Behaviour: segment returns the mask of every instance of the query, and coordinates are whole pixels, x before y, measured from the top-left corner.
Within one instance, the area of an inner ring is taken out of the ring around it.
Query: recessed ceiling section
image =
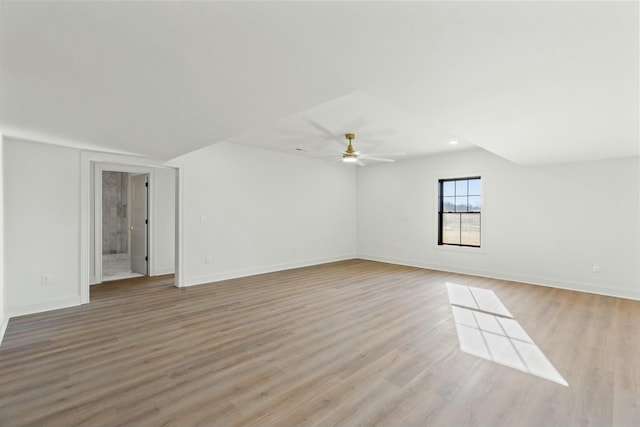
[[[458,136],[432,126],[426,121],[399,107],[383,101],[363,91],[357,91],[276,121],[271,125],[260,128],[229,140],[230,142],[289,153],[331,160],[341,160],[341,153],[347,148],[348,142],[344,135],[354,132],[353,146],[369,155],[403,153],[397,159],[421,156],[447,151],[464,150],[474,146]],[[448,143],[456,139],[459,143],[453,146]]]
[[[355,133],[354,147],[365,152],[406,152],[408,157],[477,146],[520,164],[540,164],[639,155],[640,143],[639,2],[484,2],[325,2],[27,1],[2,0],[0,30],[0,128],[14,137],[170,159],[224,140],[292,153],[330,149],[327,140],[334,136],[333,148],[346,147],[345,133]],[[452,138],[461,142],[454,147],[447,144]]]

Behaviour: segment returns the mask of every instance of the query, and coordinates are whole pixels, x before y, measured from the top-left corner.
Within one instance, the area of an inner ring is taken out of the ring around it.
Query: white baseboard
[[[74,296],[72,297],[68,297],[57,299],[43,300],[26,304],[14,305],[10,305],[8,308],[8,313],[9,317],[14,317],[42,312],[81,305],[81,300],[80,296]]]
[[[390,257],[360,254],[357,258],[361,259],[434,270],[471,275],[536,285],[589,293],[635,300],[640,300],[640,291],[601,287],[586,283],[575,282],[546,277],[539,277],[509,274],[511,273],[487,271],[463,268],[463,267],[429,263],[421,261],[401,259]]]
[[[9,316],[5,316],[0,325],[0,347],[1,345],[3,340],[8,324],[9,320]]]
[[[149,275],[152,276],[157,276],[170,274],[174,274],[175,272],[174,268],[172,267],[167,267],[165,268],[156,268],[152,274]]]
[[[192,286],[249,276],[304,267],[352,259],[356,256],[351,254],[334,257],[328,257],[318,258],[288,263],[239,270],[223,272],[208,275],[204,275],[186,278],[184,286]]]

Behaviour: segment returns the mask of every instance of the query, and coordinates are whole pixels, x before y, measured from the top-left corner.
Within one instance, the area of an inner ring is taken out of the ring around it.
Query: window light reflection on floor
[[[492,291],[473,287],[447,283],[447,288],[456,326],[460,347],[463,352],[552,381],[568,387],[568,384],[542,352]]]

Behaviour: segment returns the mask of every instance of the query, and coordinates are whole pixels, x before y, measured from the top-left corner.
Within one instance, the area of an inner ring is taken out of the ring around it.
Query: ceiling
[[[639,2],[273,2],[141,1],[119,2],[5,1],[0,2],[0,125],[5,135],[24,139],[170,159],[223,140],[302,155],[339,151],[346,132],[356,132],[355,148],[367,153],[404,152],[409,157],[477,146],[520,164],[542,164],[639,155]],[[447,144],[452,138],[461,142],[455,146]]]

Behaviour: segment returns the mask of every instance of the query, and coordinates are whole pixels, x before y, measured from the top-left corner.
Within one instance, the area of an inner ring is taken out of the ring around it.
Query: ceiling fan
[[[396,160],[376,156],[403,156],[405,153],[390,153],[373,155],[361,153],[353,148],[352,142],[355,137],[355,133],[346,133],[345,136],[348,141],[348,145],[345,151],[342,152],[342,161],[346,163],[356,163],[361,166],[367,165],[361,160],[373,161],[392,162]]]

